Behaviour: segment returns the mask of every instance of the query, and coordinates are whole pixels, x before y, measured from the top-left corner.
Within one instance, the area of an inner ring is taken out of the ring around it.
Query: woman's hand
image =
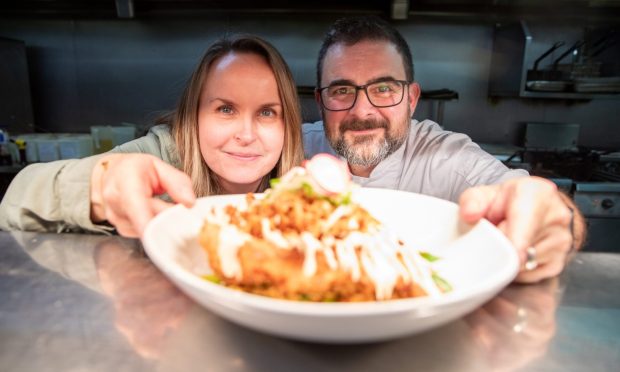
[[[110,154],[101,158],[95,166],[91,175],[91,221],[96,222],[107,221],[114,226],[121,235],[129,237],[140,237],[146,225],[156,214],[173,205],[155,197],[166,192],[175,201],[188,207],[192,206],[196,199],[189,176],[152,155],[142,154]]]

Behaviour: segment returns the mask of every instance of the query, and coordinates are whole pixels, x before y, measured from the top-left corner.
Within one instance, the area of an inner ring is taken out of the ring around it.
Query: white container
[[[94,151],[93,140],[92,136],[88,134],[75,134],[63,136],[58,139],[59,153],[60,159],[78,159],[93,155]]]
[[[117,146],[133,140],[136,135],[136,128],[132,126],[113,126],[111,127],[113,146]]]
[[[94,152],[98,154],[106,152],[110,150],[114,147],[113,145],[112,132],[110,126],[91,126],[90,128],[93,142],[94,146]]]
[[[58,160],[60,159],[60,154],[59,149],[58,142],[57,138],[50,138],[48,139],[36,139],[35,141],[37,149],[38,157],[38,162],[48,162]]]
[[[117,146],[135,139],[136,133],[136,128],[133,126],[128,125],[124,126],[90,126],[94,147],[94,152],[98,154],[101,153],[106,152]]]
[[[26,146],[25,153],[26,151],[26,162],[31,163],[40,162],[39,151],[39,147],[38,142],[43,141],[42,149],[43,153],[43,159],[53,159],[57,158],[53,145],[49,143],[49,141],[55,139],[57,135],[42,133],[44,134],[33,133],[31,134],[23,134],[15,136],[16,141],[19,139],[24,141]],[[50,160],[43,160],[48,161]]]

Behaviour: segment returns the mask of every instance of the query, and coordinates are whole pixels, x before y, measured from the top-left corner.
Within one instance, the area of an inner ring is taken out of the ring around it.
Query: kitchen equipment
[[[569,77],[562,73],[559,69],[560,61],[561,61],[567,56],[571,54],[573,54],[573,58],[576,59],[576,57],[579,53],[579,49],[586,43],[580,39],[579,41],[575,42],[572,46],[559,56],[553,63],[553,70],[558,71],[560,71],[560,78],[566,79],[569,78]],[[574,63],[575,61],[576,60],[571,61]],[[572,62],[571,65],[572,67]]]
[[[543,70],[539,70],[539,63],[554,51],[564,45],[564,41],[560,41],[555,43],[551,47],[535,60],[532,70],[528,70],[527,75],[527,81],[538,81],[559,80],[562,74],[555,70],[551,70],[547,69]]]
[[[569,86],[568,82],[562,80],[562,72],[555,69],[555,64],[553,69],[547,69],[539,70],[539,66],[540,62],[557,49],[564,45],[564,42],[560,41],[553,44],[551,47],[535,60],[532,70],[527,70],[527,75],[526,88],[531,91],[554,92],[560,92],[568,90]]]
[[[569,90],[570,84],[566,81],[556,80],[558,81],[544,80],[537,80],[535,81],[530,81],[526,82],[526,88],[531,91],[550,92],[563,92]]]
[[[588,230],[587,239],[583,250],[594,250],[620,253],[620,186],[620,152],[611,153],[580,147],[575,151],[565,151],[548,147],[544,150],[540,148],[527,148],[521,152],[522,163],[516,164],[512,163],[506,164],[513,167],[527,169],[531,175],[543,177],[552,180],[565,192],[572,195],[577,206],[586,219]]]
[[[620,252],[620,248],[618,244],[620,240],[620,182],[575,182],[574,199],[575,203],[587,220],[588,230],[587,244],[586,249],[590,246],[595,247],[601,251]],[[620,178],[620,174],[616,175]]]
[[[533,122],[527,124],[525,134],[524,147],[531,151],[578,151],[577,143],[580,129],[579,124],[569,123],[555,123]]]
[[[585,93],[606,93],[611,94],[620,93],[620,77],[592,77],[588,78],[579,78],[575,80],[574,88],[576,92]]]

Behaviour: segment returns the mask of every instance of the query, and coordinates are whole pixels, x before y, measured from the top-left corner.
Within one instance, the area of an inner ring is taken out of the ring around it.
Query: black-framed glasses
[[[359,86],[346,84],[336,84],[324,87],[318,89],[321,99],[322,106],[326,109],[332,111],[342,111],[351,109],[355,104],[357,99],[359,90],[363,90],[372,105],[379,108],[391,107],[400,104],[403,100],[405,88],[409,85],[409,81],[399,80],[389,80],[385,81],[381,81]]]

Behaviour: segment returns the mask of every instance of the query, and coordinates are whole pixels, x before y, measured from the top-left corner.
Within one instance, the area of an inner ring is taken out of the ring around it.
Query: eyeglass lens
[[[358,90],[364,90],[371,104],[377,107],[388,107],[396,105],[402,101],[404,89],[404,82],[396,81],[384,81],[367,85],[365,88],[348,85],[336,85],[328,87],[322,91],[322,101],[326,108],[330,110],[343,110],[350,109],[355,103]]]

